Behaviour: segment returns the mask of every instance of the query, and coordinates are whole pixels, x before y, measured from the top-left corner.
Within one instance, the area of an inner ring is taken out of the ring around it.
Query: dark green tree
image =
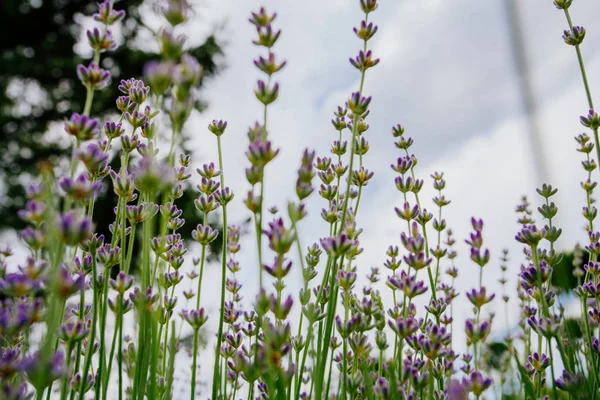
[[[0,229],[21,229],[23,225],[16,213],[25,203],[23,184],[37,174],[38,162],[49,159],[55,166],[71,154],[65,140],[49,139],[47,133],[54,123],[62,133],[61,121],[75,112],[82,112],[87,92],[76,76],[76,65],[90,62],[74,52],[74,47],[81,35],[82,26],[77,22],[85,15],[91,15],[97,11],[97,3],[87,0],[2,0],[0,4],[0,26],[4,27],[0,39]],[[104,90],[96,91],[91,114],[103,121],[116,112],[115,101],[119,94],[117,87],[118,80],[141,76],[144,65],[149,61],[160,58],[159,54],[151,53],[136,48],[137,37],[149,31],[139,10],[144,0],[116,1],[115,8],[127,11],[121,25],[124,44],[102,57],[101,66],[111,71],[113,84]],[[203,69],[203,80],[215,75],[218,69],[215,59],[221,52],[221,47],[214,35],[210,35],[201,45],[185,50],[199,61]],[[97,201],[95,215],[110,215],[116,202],[114,194],[110,191]],[[179,201],[179,207],[193,210],[194,193],[188,190]],[[199,218],[193,213],[186,213],[187,223],[181,234],[189,234],[195,225],[194,218]],[[107,233],[106,218],[95,218],[98,233]],[[204,104],[198,103],[196,107],[200,111]]]

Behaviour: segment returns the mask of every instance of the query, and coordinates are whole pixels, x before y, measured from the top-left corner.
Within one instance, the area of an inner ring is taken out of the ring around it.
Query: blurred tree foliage
[[[81,36],[81,17],[90,16],[97,11],[97,3],[87,0],[1,0],[0,5],[0,26],[4,27],[0,39],[0,230],[23,228],[23,223],[15,213],[25,204],[23,183],[36,174],[38,161],[49,159],[56,165],[70,153],[63,139],[50,140],[45,134],[51,125],[83,110],[86,94],[76,75],[76,64],[90,62],[74,52],[75,45]],[[141,76],[143,67],[148,61],[159,58],[158,54],[136,49],[135,43],[140,33],[149,33],[139,12],[143,0],[116,1],[115,9],[125,9],[126,16],[122,23],[122,44],[115,50],[102,56],[101,66],[111,71],[114,82],[107,88],[96,92],[91,113],[102,121],[116,112],[115,101],[119,94],[116,83],[121,79]],[[203,78],[213,76],[219,70],[214,58],[223,52],[217,40],[212,34],[198,47],[187,49],[188,53],[196,57],[203,68]],[[99,215],[111,215],[117,199],[112,191],[108,191],[96,204],[95,220],[99,233],[108,233],[107,218],[98,218]],[[196,224],[197,214],[188,212],[186,225],[180,232],[186,237]],[[177,204],[193,210],[194,193],[188,190]],[[214,241],[215,252],[220,241]]]

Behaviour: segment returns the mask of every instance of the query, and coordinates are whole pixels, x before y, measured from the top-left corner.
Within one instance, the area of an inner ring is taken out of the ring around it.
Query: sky
[[[361,242],[366,251],[356,260],[360,272],[382,263],[388,244],[397,244],[402,225],[393,210],[402,200],[393,183],[394,173],[389,166],[401,154],[393,145],[391,127],[400,122],[415,142],[411,149],[420,161],[415,173],[426,182],[422,197],[432,198],[430,173],[443,171],[451,204],[443,211],[459,242],[457,250],[464,255],[468,247],[462,240],[468,235],[471,215],[485,220],[484,236],[495,261],[484,271],[492,280],[498,277],[498,259],[504,247],[512,250],[511,276],[519,270],[520,245],[513,240],[518,227],[514,207],[525,193],[537,208],[541,200],[533,190],[540,186],[532,160],[526,117],[523,112],[503,1],[383,1],[370,18],[380,29],[369,46],[382,62],[367,72],[364,93],[373,97],[369,119],[370,129],[364,134],[371,146],[363,164],[376,174],[363,193],[364,204],[357,221],[364,230]],[[229,126],[223,138],[226,182],[241,199],[249,187],[244,177],[247,128],[263,115],[252,91],[259,75],[251,61],[263,51],[250,43],[255,34],[247,16],[261,5],[278,13],[275,26],[283,29],[274,53],[289,63],[277,77],[281,87],[279,99],[269,109],[270,136],[282,153],[267,167],[266,204],[283,208],[292,195],[302,148],[314,148],[319,156],[326,156],[337,134],[329,122],[337,105],[343,104],[351,92],[358,89],[359,73],[347,61],[362,45],[351,30],[362,20],[356,1],[310,2],[205,2],[198,12],[199,24],[189,29],[212,32],[217,28],[226,40],[223,72],[207,83],[204,95],[210,105],[205,113],[194,116],[187,129],[196,147],[196,157],[206,161],[215,159],[215,140],[205,127],[213,119],[227,119]],[[548,165],[549,182],[560,190],[554,199],[560,209],[557,221],[564,231],[558,247],[570,250],[584,235],[580,209],[585,199],[578,183],[584,179],[573,137],[584,130],[578,118],[588,110],[574,49],[560,39],[567,20],[548,0],[519,2],[519,13],[524,25],[524,40],[537,107],[535,116],[541,128],[544,158]],[[590,77],[592,93],[597,92],[596,75],[600,61],[594,42],[600,38],[591,23],[600,8],[589,1],[575,4],[571,11],[574,22],[591,28],[582,47]],[[318,215],[324,203],[314,195],[309,208],[311,218],[299,226],[306,245],[325,235],[326,225]],[[459,272],[464,278],[477,269],[469,261],[459,257]],[[249,215],[239,200],[232,207],[233,220],[242,220]],[[472,282],[459,278],[459,288],[465,290]],[[425,207],[434,209],[429,200]]]
[[[426,182],[421,196],[427,209],[434,210],[431,174],[436,171],[443,172],[447,183],[446,195],[452,202],[443,213],[457,240],[459,278],[456,287],[461,294],[475,285],[478,268],[468,258],[468,248],[464,241],[469,232],[471,215],[485,219],[484,238],[493,260],[484,270],[485,285],[499,291],[499,258],[504,247],[510,249],[509,285],[512,289],[522,259],[520,246],[513,238],[518,229],[514,208],[522,195],[528,195],[536,208],[541,202],[534,189],[539,186],[528,137],[527,119],[523,109],[508,28],[505,0],[384,0],[370,18],[380,29],[368,46],[382,62],[367,72],[363,94],[372,96],[369,130],[364,134],[371,146],[363,164],[376,174],[364,191],[357,223],[364,230],[360,239],[365,252],[356,259],[359,275],[364,277],[374,265],[381,267],[389,244],[399,245],[399,234],[406,226],[393,212],[403,201],[394,184],[395,172],[389,168],[401,154],[393,145],[391,126],[401,123],[415,143],[411,149],[419,160],[415,173]],[[360,74],[348,61],[362,46],[351,29],[360,23],[362,16],[356,0],[303,1],[205,0],[197,4],[194,18],[182,29],[192,43],[199,43],[212,32],[225,41],[221,74],[207,81],[203,95],[210,105],[204,113],[192,115],[186,129],[197,165],[216,160],[216,141],[206,128],[211,119],[227,119],[228,127],[223,139],[226,183],[237,196],[230,208],[230,221],[240,223],[251,215],[241,202],[249,188],[244,175],[247,128],[262,117],[262,109],[252,92],[260,75],[251,61],[265,52],[251,43],[256,33],[247,18],[262,5],[278,15],[273,25],[283,31],[274,51],[278,59],[287,61],[286,67],[276,77],[280,84],[280,97],[269,109],[270,138],[282,152],[266,169],[266,203],[285,211],[287,201],[293,198],[296,173],[304,147],[316,150],[318,156],[329,156],[329,148],[337,133],[329,122],[336,108],[358,87]],[[561,36],[567,24],[563,13],[548,0],[517,1],[536,106],[535,118],[539,124],[543,146],[540,153],[548,166],[547,178],[560,191],[554,199],[560,209],[556,222],[564,230],[557,248],[567,251],[586,238],[580,211],[585,199],[579,184],[585,177],[573,137],[584,130],[578,120],[588,109],[574,48],[563,43]],[[600,93],[600,33],[595,28],[600,6],[595,1],[579,2],[570,7],[574,24],[589,28],[582,50],[586,62],[592,93]],[[309,217],[298,225],[304,247],[327,235],[327,224],[318,216],[325,203],[315,192],[309,202]],[[242,295],[250,302],[258,286],[252,231],[242,239]],[[203,289],[210,318],[208,329],[215,329],[218,318],[217,288],[221,278],[218,266],[209,264]],[[459,326],[470,313],[470,307],[461,295],[454,308]],[[493,331],[500,336],[504,330],[502,305],[498,298],[491,308],[499,314]],[[289,280],[288,291],[296,294],[301,281],[300,268],[296,265]],[[390,304],[391,296],[381,284],[384,299]],[[513,311],[508,318],[514,323],[519,314]],[[511,308],[517,304],[513,294]],[[190,366],[183,362],[182,371]]]

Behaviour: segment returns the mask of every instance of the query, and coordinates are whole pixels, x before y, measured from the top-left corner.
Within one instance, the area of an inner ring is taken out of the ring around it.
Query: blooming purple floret
[[[100,132],[99,121],[86,115],[75,113],[73,113],[69,120],[65,121],[64,128],[66,133],[74,137],[80,141],[87,141],[96,138]]]
[[[188,89],[198,83],[200,79],[202,71],[202,67],[196,58],[188,54],[184,54],[181,58],[180,63],[176,65],[173,71],[173,80],[176,84]]]
[[[42,222],[45,215],[46,207],[43,203],[33,200],[29,200],[26,204],[24,209],[18,211],[18,216],[22,219],[29,222],[36,224]]]
[[[111,51],[116,49],[117,45],[112,36],[112,32],[108,29],[102,32],[97,28],[92,29],[94,30],[88,30],[86,33],[88,38],[88,42],[91,48],[96,51],[100,53],[107,51]]]
[[[60,188],[69,196],[74,200],[79,201],[88,201],[96,198],[102,186],[100,182],[91,182],[89,179],[87,174],[83,173],[76,178],[64,177],[59,181]]]
[[[111,75],[109,71],[102,69],[99,65],[92,61],[87,67],[81,63],[77,67],[77,73],[78,77],[84,86],[90,89],[102,89],[108,85]]]
[[[75,211],[69,211],[69,212],[59,215],[56,222],[59,236],[64,243],[68,245],[75,245],[80,243],[91,236],[92,232],[92,221],[86,216],[84,216]]]
[[[493,381],[491,378],[486,378],[478,371],[473,371],[468,378],[463,378],[463,385],[468,388],[468,390],[474,394],[479,397],[480,395],[492,385]]]
[[[268,229],[265,229],[263,232],[267,237],[269,241],[269,247],[278,254],[283,254],[287,253],[290,249],[295,239],[294,234],[288,230],[285,226],[282,218],[276,218],[276,219],[268,223]]]
[[[113,10],[113,2],[110,0],[106,0],[101,3],[98,3],[98,7],[99,11],[93,15],[94,20],[100,22],[111,25],[121,20],[125,17],[125,10]]]

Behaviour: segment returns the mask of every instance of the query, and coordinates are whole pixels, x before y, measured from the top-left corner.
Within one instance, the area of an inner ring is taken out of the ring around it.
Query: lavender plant
[[[265,52],[253,62],[266,77],[258,81],[255,96],[264,109],[261,117],[248,131],[246,178],[250,187],[243,201],[253,222],[257,261],[241,257],[241,228],[228,220],[228,206],[235,193],[226,185],[222,140],[228,122],[216,119],[207,126],[217,143],[216,162],[204,163],[193,177],[191,156],[177,153],[182,131],[192,111],[201,70],[196,60],[185,52],[185,38],[174,33],[174,27],[186,21],[186,4],[171,0],[163,14],[170,26],[157,33],[163,61],[148,64],[143,79],[120,80],[115,119],[102,123],[89,115],[95,93],[111,83],[110,73],[100,67],[101,54],[117,47],[110,30],[124,15],[105,0],[94,17],[99,26],[87,32],[94,59],[76,71],[87,92],[85,107],[63,124],[73,143],[73,160],[66,171],[46,163],[40,166],[40,179],[27,188],[29,201],[19,215],[30,225],[20,233],[30,252],[26,262],[15,269],[10,265],[11,248],[0,251],[0,392],[3,399],[107,399],[175,399],[176,364],[186,359],[184,331],[190,331],[189,397],[220,399],[381,399],[554,398],[596,398],[599,390],[600,234],[593,229],[597,213],[593,198],[600,119],[593,106],[580,48],[586,30],[572,26],[569,10],[572,1],[553,1],[564,12],[569,25],[563,40],[576,48],[590,110],[580,121],[593,132],[575,137],[585,171],[583,212],[590,242],[583,248],[590,261],[577,260],[573,269],[579,285],[571,292],[580,299],[580,315],[568,319],[552,275],[562,256],[554,248],[563,231],[555,224],[558,206],[551,200],[558,190],[544,183],[540,189],[539,224],[526,196],[517,207],[519,230],[514,238],[524,246],[516,291],[522,316],[515,328],[506,317],[506,337],[494,344],[489,337],[495,322],[494,303],[504,302],[506,316],[511,298],[507,279],[512,263],[505,250],[500,258],[502,292],[498,296],[485,286],[484,271],[496,266],[484,240],[484,221],[473,216],[469,237],[464,240],[479,279],[465,294],[474,311],[461,327],[454,322],[458,244],[443,215],[450,201],[444,194],[446,182],[442,173],[432,173],[434,213],[428,211],[420,191],[426,183],[419,176],[418,159],[411,151],[414,141],[400,124],[391,129],[399,157],[390,167],[396,172],[398,240],[388,246],[383,264],[366,271],[359,257],[362,252],[359,206],[363,192],[374,175],[366,166],[371,98],[365,95],[367,71],[380,63],[368,46],[378,29],[372,20],[378,0],[359,0],[362,17],[354,31],[361,44],[357,56],[349,59],[360,75],[359,87],[334,111],[331,155],[318,156],[308,148],[301,153],[294,194],[282,212],[264,205],[267,166],[280,152],[270,139],[269,110],[280,94],[274,76],[286,65],[273,51],[280,38],[275,16],[262,9],[250,16],[258,37],[252,42]],[[203,290],[209,245],[218,238],[215,219],[223,226],[218,312],[209,317]],[[308,213],[306,200],[315,192],[314,178],[321,180],[317,192],[322,201],[323,238],[305,247],[301,243],[301,223]],[[185,244],[178,232],[186,223],[176,201],[192,180],[199,193],[194,205],[202,220],[191,233],[197,245]],[[94,198],[107,187],[119,197],[112,216],[94,214]],[[258,275],[257,297],[243,301],[241,270]],[[297,295],[286,292],[286,277],[296,268],[303,278]],[[109,238],[95,233],[93,219],[110,217],[113,221]],[[200,354],[205,337],[215,360]],[[215,318],[218,331],[208,333],[207,320]],[[141,238],[139,257],[133,257],[136,236]],[[120,161],[119,171],[108,166],[112,157]],[[184,305],[175,294],[184,294]]]

